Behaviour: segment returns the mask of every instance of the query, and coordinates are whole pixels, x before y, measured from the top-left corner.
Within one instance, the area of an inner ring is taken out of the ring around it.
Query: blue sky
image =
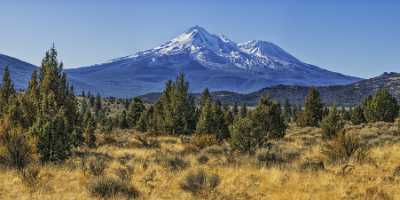
[[[94,64],[155,47],[195,25],[200,25],[212,33],[222,33],[233,41],[242,42],[255,39],[273,42],[303,61],[334,71],[367,78],[378,75],[386,71],[400,71],[400,1],[348,1],[292,0],[280,1],[256,0],[252,1],[230,0],[203,0],[199,1],[179,0],[112,0],[59,1],[41,0],[1,0],[0,5],[0,53],[12,56],[38,65],[46,50],[54,41],[61,57],[67,67],[74,67]]]

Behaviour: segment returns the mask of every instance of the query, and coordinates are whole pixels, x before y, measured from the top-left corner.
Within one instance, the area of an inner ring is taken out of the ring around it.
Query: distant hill
[[[346,85],[315,87],[320,92],[323,102],[327,104],[331,104],[335,103],[342,106],[350,106],[359,104],[366,97],[373,94],[378,90],[382,88],[388,89],[390,93],[396,97],[400,103],[400,73],[395,73],[385,73],[379,76],[354,83]],[[264,95],[269,95],[272,99],[283,102],[287,97],[292,104],[302,105],[310,87],[304,86],[297,86],[279,85],[277,86],[269,87],[247,94],[243,94],[232,92],[220,91],[222,92],[212,92],[213,97],[225,103],[233,104],[235,102],[240,104],[245,103],[248,105],[255,105],[260,97]],[[150,102],[156,101],[160,95],[160,93],[153,93],[140,96],[143,100]],[[194,96],[199,97],[198,92]]]

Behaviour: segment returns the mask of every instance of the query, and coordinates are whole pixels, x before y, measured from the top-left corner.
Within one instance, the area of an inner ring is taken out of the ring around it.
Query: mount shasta
[[[329,71],[313,65],[302,62],[273,43],[255,40],[244,43],[236,43],[221,35],[211,34],[201,27],[195,26],[175,38],[155,48],[124,57],[112,60],[108,62],[91,66],[82,67],[65,70],[77,92],[84,90],[102,94],[104,96],[129,97],[162,90],[167,80],[175,78],[178,73],[183,72],[190,83],[191,92],[199,92],[207,87],[211,90],[216,91],[226,90],[235,92],[246,93],[254,91],[270,86],[282,84],[287,85],[316,86],[339,85],[349,84],[360,80],[360,78],[348,76],[338,73]],[[0,67],[9,66],[17,88],[25,88],[31,72],[37,67],[16,59],[0,54]]]

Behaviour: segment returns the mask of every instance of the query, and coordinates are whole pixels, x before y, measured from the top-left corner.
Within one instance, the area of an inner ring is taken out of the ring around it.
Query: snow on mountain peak
[[[280,60],[292,63],[300,63],[300,61],[296,58],[288,53],[278,46],[270,42],[258,40],[254,40],[238,44],[239,48],[243,51],[260,57],[269,58],[279,59]]]

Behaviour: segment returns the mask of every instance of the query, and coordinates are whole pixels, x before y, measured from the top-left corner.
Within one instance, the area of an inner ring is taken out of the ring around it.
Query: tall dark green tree
[[[247,116],[248,113],[247,104],[242,104],[242,106],[240,108],[239,112],[239,116],[243,118]]]
[[[201,108],[201,110],[198,121],[197,120],[196,131],[197,133],[206,134],[210,134],[214,133],[214,125],[213,110],[213,106],[211,100],[212,99],[208,97],[203,99],[203,104]]]
[[[87,110],[85,114],[84,121],[84,123],[83,134],[85,138],[85,142],[88,147],[92,148],[96,146],[96,137],[95,133],[96,129],[96,122],[94,118],[89,110]]]
[[[36,119],[31,130],[33,134],[38,137],[38,141],[37,148],[42,161],[58,161],[66,159],[70,155],[70,151],[73,146],[79,142],[76,141],[81,132],[79,118],[79,114],[77,108],[77,104],[73,90],[68,84],[66,75],[63,72],[63,64],[58,62],[56,49],[53,47],[48,51],[47,51],[41,65],[38,92],[39,90],[38,101],[38,110]]]
[[[292,118],[293,113],[292,112],[292,107],[289,101],[290,100],[286,98],[283,106],[283,115],[286,121],[286,122],[290,122]]]
[[[367,98],[364,102],[363,105],[364,115],[367,121],[370,122],[382,121],[387,122],[394,122],[394,121],[398,115],[399,110],[399,106],[396,99],[385,89],[381,89],[372,97]]]
[[[227,125],[224,119],[224,113],[222,109],[222,106],[220,101],[217,101],[213,104],[212,109],[213,127],[212,133],[214,133],[215,134],[217,139],[220,140],[221,140],[225,139],[229,137],[229,130]]]
[[[136,97],[135,97],[129,106],[129,107],[127,115],[128,122],[130,127],[134,128],[139,119],[141,115],[145,110],[145,107],[143,102],[140,98]]]
[[[364,116],[363,110],[361,106],[356,106],[356,107],[352,109],[351,114],[351,118],[350,118],[352,123],[355,125],[361,124],[366,122],[366,120]]]
[[[0,93],[0,114],[4,113],[7,109],[8,105],[8,100],[13,96],[17,93],[16,92],[13,85],[8,67],[7,65],[4,69],[2,83],[1,82]]]
[[[321,100],[319,92],[314,88],[311,88],[308,93],[308,94],[305,99],[304,108],[304,112],[302,116],[303,117],[302,122],[302,126],[306,126],[317,127],[321,121],[323,116],[323,111],[324,107]]]
[[[333,105],[327,116],[322,119],[321,125],[323,138],[328,139],[334,138],[343,128],[344,126],[344,122],[338,110],[337,109],[336,105]]]
[[[250,119],[252,119],[254,127],[260,131],[266,138],[281,138],[284,136],[287,125],[286,126],[285,121],[281,113],[281,107],[279,103],[271,101],[269,98],[264,96],[259,101],[255,109],[251,112]]]

